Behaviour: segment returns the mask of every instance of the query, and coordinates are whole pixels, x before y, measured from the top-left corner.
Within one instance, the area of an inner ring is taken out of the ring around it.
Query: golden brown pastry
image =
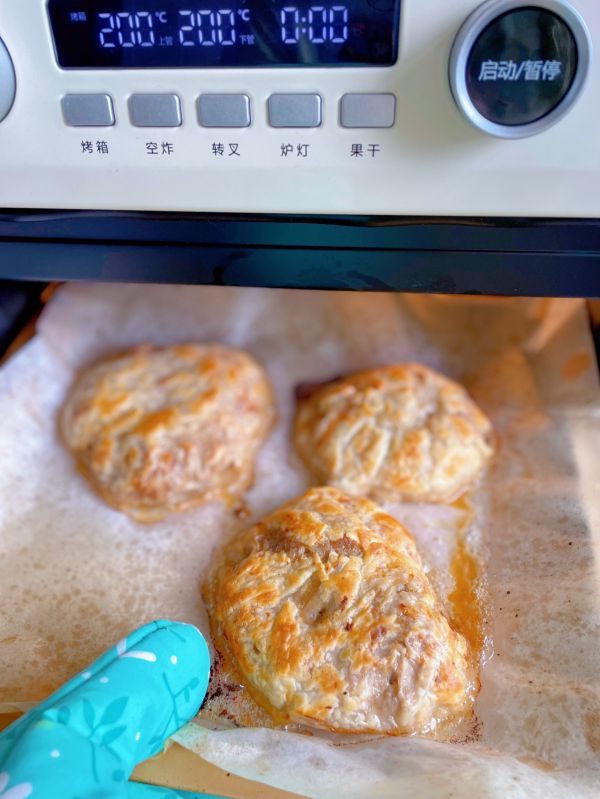
[[[451,629],[432,590],[412,538],[403,526],[368,499],[349,497],[335,488],[313,488],[243,533],[224,549],[203,588],[216,647],[234,666],[257,702],[283,723],[290,721],[337,731],[400,734],[426,731],[468,707],[472,683],[465,639]]]
[[[149,522],[159,520],[171,512],[187,509],[212,499],[234,502],[252,484],[255,457],[274,420],[274,405],[270,385],[262,368],[245,352],[214,345],[187,344],[167,347],[141,347],[95,365],[83,372],[72,389],[62,411],[61,430],[65,441],[74,454],[79,467],[105,501],[139,521]]]
[[[414,364],[403,364],[367,370],[326,384],[299,402],[295,422],[295,445],[300,456],[319,481],[336,486],[348,493],[367,496],[379,501],[404,501],[445,502],[454,500],[473,484],[492,455],[492,429],[489,421],[460,385],[425,366]]]

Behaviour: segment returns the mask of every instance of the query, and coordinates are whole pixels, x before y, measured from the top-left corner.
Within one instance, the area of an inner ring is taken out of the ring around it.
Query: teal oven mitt
[[[203,701],[208,684],[210,661],[207,645],[201,633],[193,626],[165,621],[155,621],[133,632],[38,706],[0,733],[0,799],[149,799],[170,799],[201,796],[127,781],[136,765],[161,751],[166,739],[193,717]]]

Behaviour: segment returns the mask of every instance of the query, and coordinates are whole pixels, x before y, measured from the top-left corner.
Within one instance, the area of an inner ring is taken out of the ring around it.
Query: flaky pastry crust
[[[244,532],[224,548],[203,588],[216,647],[239,673],[255,700],[281,723],[292,722],[343,732],[365,732],[397,735],[431,730],[438,724],[462,714],[469,704],[473,681],[465,638],[451,629],[430,584],[412,538],[405,528],[371,501],[346,495],[335,488],[313,488]]]
[[[84,371],[74,385],[62,409],[60,424],[63,439],[74,454],[81,471],[107,503],[139,521],[150,522],[159,520],[172,512],[185,510],[213,499],[235,503],[252,483],[255,455],[274,422],[274,405],[271,387],[262,368],[245,352],[216,345],[186,344],[166,347],[144,346],[101,362]]]
[[[451,502],[470,488],[484,469],[493,452],[491,424],[461,385],[426,367],[418,364],[402,364],[367,370],[326,384],[299,402],[295,419],[294,436],[297,453],[320,482],[338,487],[351,494],[367,496],[378,501]]]

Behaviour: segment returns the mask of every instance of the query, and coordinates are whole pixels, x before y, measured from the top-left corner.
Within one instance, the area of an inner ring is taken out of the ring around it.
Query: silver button
[[[0,122],[7,116],[11,109],[14,101],[16,90],[16,79],[13,65],[9,53],[1,39],[0,40]]]
[[[223,127],[236,128],[249,127],[251,120],[249,96],[242,94],[203,94],[198,99],[197,103],[198,119],[201,126],[208,127]]]
[[[278,127],[307,128],[320,126],[322,121],[322,100],[319,94],[272,94],[268,100],[268,108],[269,122],[272,127]]]
[[[137,127],[179,127],[182,123],[181,106],[179,96],[171,94],[135,94],[130,97],[128,102],[131,124]]]
[[[340,107],[340,125],[347,128],[388,128],[393,126],[395,121],[395,111],[396,99],[393,94],[346,94],[341,98]]]
[[[111,98],[105,94],[71,94],[63,96],[61,103],[65,125],[77,127],[109,127],[115,124],[113,105]]]

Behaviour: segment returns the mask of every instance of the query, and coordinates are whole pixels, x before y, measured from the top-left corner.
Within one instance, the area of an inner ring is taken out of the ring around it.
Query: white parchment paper
[[[583,303],[576,301],[482,300],[205,287],[67,286],[56,295],[40,321],[38,335],[0,370],[0,430],[4,456],[0,479],[0,711],[39,699],[134,626],[159,616],[190,621],[209,633],[198,587],[215,548],[246,523],[215,504],[152,526],[140,526],[102,504],[79,477],[56,435],[56,415],[77,369],[104,355],[141,342],[217,341],[246,348],[265,365],[277,393],[280,422],[259,456],[255,485],[247,499],[254,519],[305,489],[310,479],[291,452],[289,432],[295,383],[325,379],[356,369],[403,360],[420,360],[464,382],[493,420],[500,446],[488,483],[490,500],[486,519],[487,575],[493,619],[494,656],[484,669],[477,709],[479,735],[469,743],[442,743],[419,739],[378,739],[358,744],[263,729],[243,729],[214,732],[189,724],[177,740],[226,770],[311,797],[583,797],[600,797],[600,403],[594,355]],[[392,509],[412,529],[427,561],[442,572],[461,513],[456,509],[405,506]]]

